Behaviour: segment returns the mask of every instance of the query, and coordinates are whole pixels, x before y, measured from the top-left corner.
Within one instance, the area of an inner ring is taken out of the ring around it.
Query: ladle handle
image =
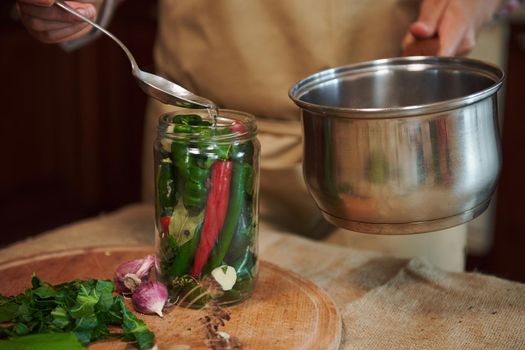
[[[63,2],[63,0],[55,0],[55,4],[66,11],[83,20],[102,32],[108,36],[112,39],[123,49],[131,63],[132,71],[134,72],[138,70],[138,66],[133,56],[126,46],[116,37],[111,33],[93,21],[88,18],[84,16],[68,5]]]

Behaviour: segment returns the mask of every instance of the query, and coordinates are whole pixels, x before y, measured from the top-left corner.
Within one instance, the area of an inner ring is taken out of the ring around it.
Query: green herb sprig
[[[139,349],[150,349],[154,343],[154,334],[149,330],[144,322],[136,317],[124,304],[122,296],[114,294],[114,281],[93,279],[83,280],[77,279],[69,282],[53,285],[41,281],[35,274],[32,278],[32,286],[19,295],[9,297],[0,295],[0,338],[10,338],[6,341],[0,341],[0,349],[9,348],[9,341],[13,344],[20,343],[22,337],[30,335],[54,333],[72,333],[80,343],[84,346],[94,341],[107,338],[116,338],[135,343]],[[109,326],[121,327],[121,331],[116,332],[110,330]],[[31,343],[31,337],[26,340]],[[43,343],[33,343],[39,345]]]

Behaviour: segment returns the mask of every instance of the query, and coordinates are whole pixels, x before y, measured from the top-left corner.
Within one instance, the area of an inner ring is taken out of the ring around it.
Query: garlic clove
[[[232,267],[227,265],[223,265],[212,270],[211,274],[217,283],[219,283],[224,291],[227,291],[232,289],[236,282],[237,277],[236,270]]]
[[[165,285],[158,281],[149,281],[141,284],[134,292],[132,296],[132,303],[136,311],[146,314],[156,314],[163,318],[163,310],[168,298],[168,291]]]
[[[114,280],[116,287],[116,291],[120,294],[127,296],[133,293],[137,286],[148,279],[150,271],[153,267],[155,263],[155,256],[149,255],[141,259],[136,259],[127,261],[118,266],[114,276]]]

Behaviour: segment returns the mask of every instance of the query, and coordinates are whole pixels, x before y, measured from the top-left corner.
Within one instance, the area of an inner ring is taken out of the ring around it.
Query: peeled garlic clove
[[[213,277],[220,285],[225,292],[232,289],[236,282],[237,276],[236,271],[233,267],[226,265],[222,265],[222,266],[215,268],[211,273]]]
[[[134,291],[140,284],[148,279],[150,270],[151,270],[155,263],[155,256],[149,255],[141,259],[136,259],[127,261],[120,265],[117,269],[114,276],[114,280],[116,287],[116,291],[120,294],[128,296],[134,292]]]
[[[161,317],[163,317],[162,311],[168,299],[168,291],[166,287],[163,283],[156,281],[149,281],[141,284],[134,292],[132,296],[132,303],[136,311],[146,314],[157,314]]]

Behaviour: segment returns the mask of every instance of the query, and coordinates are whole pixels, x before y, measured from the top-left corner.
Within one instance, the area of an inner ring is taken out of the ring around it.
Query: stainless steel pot
[[[319,72],[297,83],[289,92],[290,98],[301,108],[304,134],[304,155],[303,170],[308,189],[327,220],[335,225],[352,230],[380,234],[407,234],[440,230],[466,222],[476,217],[486,209],[496,186],[501,166],[501,157],[498,122],[497,93],[505,77],[501,69],[477,60],[461,58],[411,57],[379,60],[340,67]]]

